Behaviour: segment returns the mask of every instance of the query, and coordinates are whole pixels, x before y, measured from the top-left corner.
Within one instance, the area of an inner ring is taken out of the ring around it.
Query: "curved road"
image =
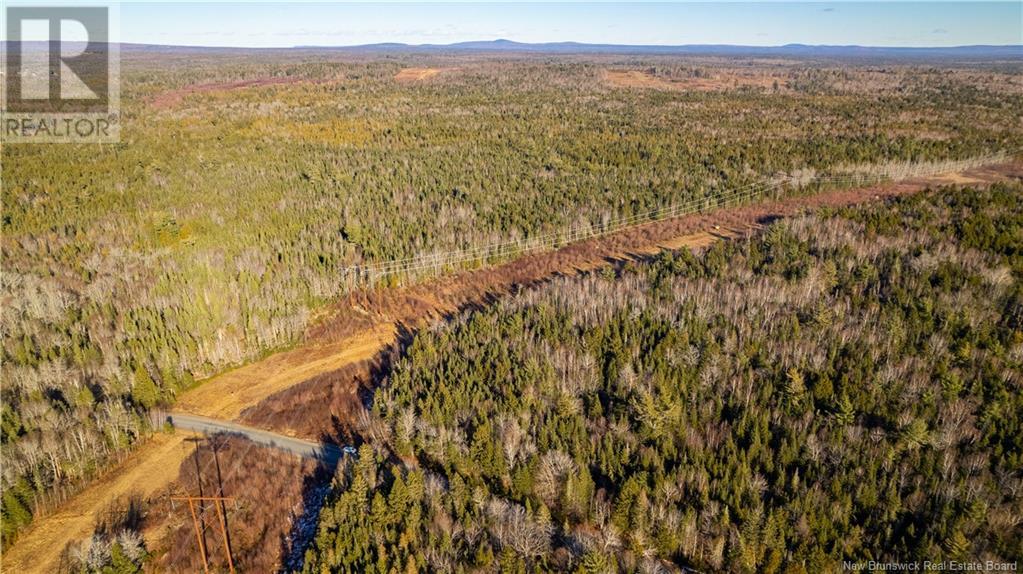
[[[322,461],[329,464],[336,464],[345,452],[353,453],[353,448],[298,439],[238,424],[185,413],[172,412],[166,414],[165,420],[176,428],[208,434],[224,433],[243,437],[255,443],[279,449]]]

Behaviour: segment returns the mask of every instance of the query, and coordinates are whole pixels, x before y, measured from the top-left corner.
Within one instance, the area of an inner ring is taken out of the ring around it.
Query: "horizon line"
[[[346,49],[384,47],[425,48],[453,48],[478,45],[537,47],[554,46],[578,47],[675,49],[680,48],[740,48],[763,49],[804,48],[857,48],[866,49],[918,51],[923,50],[952,50],[970,48],[1023,48],[1023,43],[1011,44],[975,44],[915,46],[859,44],[812,44],[796,42],[781,44],[692,43],[684,44],[647,44],[583,42],[572,40],[558,40],[539,42],[524,42],[503,38],[467,40],[445,43],[412,43],[392,41],[386,41],[356,44],[297,44],[277,46],[259,46],[132,42],[98,42],[123,46],[142,46],[160,48],[176,48],[264,50],[321,49]],[[31,40],[19,41],[4,39],[2,43],[45,44],[46,40]],[[78,44],[85,42],[72,42],[66,44]]]

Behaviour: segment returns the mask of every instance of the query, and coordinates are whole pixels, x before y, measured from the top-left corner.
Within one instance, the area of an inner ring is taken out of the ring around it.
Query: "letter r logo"
[[[110,63],[109,16],[107,7],[32,7],[16,6],[6,8],[6,89],[5,112],[104,112],[108,109],[110,89]]]

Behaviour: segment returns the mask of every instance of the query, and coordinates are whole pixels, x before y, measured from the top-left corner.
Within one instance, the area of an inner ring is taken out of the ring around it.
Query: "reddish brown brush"
[[[304,492],[311,498],[319,486],[328,482],[327,470],[314,461],[256,445],[244,439],[215,437],[197,443],[197,451],[182,464],[178,478],[179,496],[229,497],[223,508],[234,566],[238,572],[272,572],[280,570],[292,549],[294,535],[319,505],[304,500]],[[195,529],[188,503],[165,501],[153,509],[151,516],[158,519],[163,514],[170,530],[165,539],[166,552],[157,557],[153,565],[157,571],[176,572],[203,572],[203,566]],[[228,571],[227,558],[216,503],[206,502],[196,506],[211,571]]]
[[[363,408],[359,395],[359,390],[369,388],[375,362],[363,361],[335,371],[319,375],[274,395],[254,406],[243,411],[240,418],[242,423],[316,441],[349,444],[353,441],[355,425]]]

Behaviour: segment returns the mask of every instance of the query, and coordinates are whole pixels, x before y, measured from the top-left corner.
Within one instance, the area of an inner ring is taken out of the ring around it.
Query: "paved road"
[[[244,437],[255,443],[287,451],[303,456],[320,460],[330,464],[336,464],[344,452],[344,448],[334,445],[314,442],[295,438],[238,424],[185,413],[170,412],[166,414],[166,419],[173,427],[208,434],[222,433]]]

